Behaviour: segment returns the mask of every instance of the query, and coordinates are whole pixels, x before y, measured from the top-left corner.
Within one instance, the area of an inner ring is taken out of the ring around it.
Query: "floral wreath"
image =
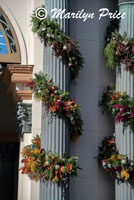
[[[113,32],[110,40],[107,44],[104,50],[104,54],[107,59],[107,66],[113,69],[117,67],[120,67],[121,64],[124,64],[125,66],[125,70],[131,72],[129,73],[134,73],[134,39],[127,38],[125,33],[122,37],[117,30],[114,32]]]
[[[26,85],[29,86],[30,86],[31,90],[33,91],[34,95],[37,100],[41,100],[44,104],[45,108],[45,113],[46,113],[50,112],[52,116],[57,116],[65,120],[69,120],[70,130],[72,137],[78,136],[82,134],[82,126],[83,122],[81,118],[80,110],[80,106],[77,104],[76,103],[76,99],[70,100],[69,96],[69,92],[64,92],[61,90],[56,86],[54,84],[48,77],[41,72],[37,73],[39,74],[35,74],[35,78],[30,82]]]
[[[22,153],[23,159],[21,160],[22,166],[20,169],[22,174],[26,174],[32,180],[39,181],[52,181],[56,183],[62,183],[63,189],[66,189],[68,185],[68,178],[70,177],[77,176],[77,170],[81,168],[80,167],[77,162],[78,158],[76,157],[71,157],[67,158],[66,156],[60,156],[51,152],[48,152],[43,149],[41,149],[41,140],[39,136],[38,135],[32,140],[32,144],[28,145],[24,147]]]
[[[108,111],[110,111],[112,115],[115,119],[115,123],[122,122],[124,128],[129,127],[130,131],[133,130],[134,126],[134,100],[130,97],[128,96],[126,92],[121,93],[121,92],[116,91],[113,86],[107,86],[107,91],[103,93],[101,101],[99,103],[100,106],[102,106],[102,110],[103,112],[107,110]]]
[[[32,25],[32,31],[37,34],[37,35],[42,42],[47,46],[51,46],[53,51],[53,53],[56,57],[61,58],[65,61],[67,65],[70,70],[71,78],[72,79],[74,80],[77,76],[79,72],[82,68],[84,63],[83,58],[78,48],[78,44],[75,42],[73,40],[70,36],[66,34],[60,29],[60,25],[58,24],[56,20],[51,20],[50,17],[46,17],[45,19],[40,19],[36,17],[36,10],[35,10],[32,16],[32,21],[31,19]]]
[[[122,183],[126,182],[133,183],[134,175],[134,161],[130,161],[127,156],[128,155],[119,154],[119,153],[116,147],[115,138],[111,136],[107,137],[105,137],[105,138],[102,142],[100,148],[99,146],[99,151],[97,159],[98,160],[98,164],[104,168],[106,172],[110,173],[111,176],[116,179],[118,183]]]

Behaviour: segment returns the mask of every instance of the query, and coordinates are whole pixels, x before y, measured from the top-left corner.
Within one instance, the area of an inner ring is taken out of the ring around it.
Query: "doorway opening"
[[[16,105],[14,104],[12,94],[7,94],[7,87],[4,83],[3,80],[3,76],[5,71],[6,65],[1,64],[3,65],[0,65],[0,199],[5,200],[17,200],[18,179],[18,173],[19,153],[19,139],[16,126],[15,114],[16,112]]]

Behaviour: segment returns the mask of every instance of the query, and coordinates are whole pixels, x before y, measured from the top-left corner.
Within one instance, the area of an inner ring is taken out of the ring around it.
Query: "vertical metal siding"
[[[123,134],[123,127],[121,123],[119,124],[117,124],[115,128],[116,135],[116,139],[117,147],[120,153],[128,155],[129,159],[133,159],[134,153],[134,139],[133,132],[130,133],[129,129],[126,129]],[[134,36],[134,1],[125,1],[123,0],[118,2],[120,3],[119,6],[120,12],[124,12],[127,14],[125,19],[122,19],[120,25],[120,32],[122,35],[125,31],[127,34],[127,36],[133,38]],[[117,71],[119,70],[117,68],[116,77],[116,83],[117,91],[125,92],[132,97],[134,97],[134,80],[133,75],[132,75],[128,72],[124,71],[123,66],[121,68],[121,72]],[[116,193],[115,191],[116,200],[133,200],[134,198],[134,188],[129,184],[123,183],[118,185],[116,182]]]
[[[53,152],[58,153],[61,155],[64,153],[68,154],[69,152],[69,128],[67,123],[63,120],[56,117],[51,118],[50,114],[48,116],[43,117],[42,124],[42,148],[44,148]],[[44,49],[44,65],[43,72],[49,76],[57,86],[58,86],[64,91],[68,91],[69,89],[69,72],[67,67],[63,62],[62,60],[55,57],[52,53],[52,49],[48,47]],[[40,200],[63,200],[67,199],[67,195],[63,196],[62,191],[62,186],[57,184],[48,182],[49,183],[44,182],[46,183],[41,183],[40,192]],[[67,9],[67,0],[46,0],[45,3],[45,7],[50,15],[52,13],[50,12],[52,8],[56,8]],[[61,20],[58,20],[59,23],[62,29],[66,32],[68,31],[67,28],[68,27],[66,24],[65,19]]]

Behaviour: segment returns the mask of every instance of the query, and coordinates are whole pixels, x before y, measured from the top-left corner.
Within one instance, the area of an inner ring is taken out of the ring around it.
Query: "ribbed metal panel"
[[[120,0],[117,2],[122,3],[134,2],[134,0]]]
[[[69,128],[67,123],[63,120],[56,117],[51,118],[51,117],[48,113],[48,116],[44,116],[42,122],[42,148],[44,148],[53,152],[58,153],[61,155],[64,153],[69,154],[69,142],[70,138],[69,133]],[[62,60],[55,57],[52,53],[52,49],[50,48],[44,48],[44,65],[43,72],[49,76],[57,86],[58,86],[64,91],[68,91],[69,89],[69,72],[66,65],[64,64]],[[49,183],[41,183],[40,196],[40,200],[69,200],[68,190],[64,196],[63,194],[62,187],[63,186],[52,183],[48,182]],[[50,16],[51,16],[51,9],[56,8],[63,9],[67,9],[67,0],[46,0],[45,3],[45,7],[47,10]],[[66,32],[68,31],[68,25],[64,18],[63,20],[58,20],[59,23],[62,29]]]
[[[126,129],[123,133],[123,127],[121,123],[115,126],[116,138],[117,147],[120,153],[128,155],[129,159],[133,159],[134,157],[134,136],[132,132],[130,133],[128,129]],[[134,1],[131,1],[131,3],[126,1],[119,1],[122,2],[127,2],[125,3],[120,5],[119,10],[120,8],[120,12],[125,12],[126,14],[126,18],[121,20],[120,27],[120,32],[122,35],[125,31],[127,34],[127,36],[133,38],[134,36]],[[126,91],[129,96],[134,97],[134,77],[130,73],[125,71],[122,65],[121,69],[121,71],[120,73],[117,69],[116,77],[116,81],[117,91],[121,91],[122,92]],[[126,184],[124,183],[118,185],[116,182],[116,200],[133,200],[134,198],[134,186],[133,188],[130,184]]]
[[[126,4],[130,3],[134,3],[134,0],[119,0],[118,2],[120,3],[118,4],[123,3],[128,3]]]

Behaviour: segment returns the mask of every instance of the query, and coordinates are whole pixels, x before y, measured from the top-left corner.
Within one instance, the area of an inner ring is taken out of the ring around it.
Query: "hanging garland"
[[[77,170],[81,168],[80,167],[77,163],[78,158],[76,157],[72,157],[68,158],[64,156],[61,157],[57,154],[51,153],[53,152],[48,152],[43,149],[41,149],[41,141],[39,136],[38,135],[32,140],[32,144],[24,147],[22,153],[23,159],[21,160],[22,166],[20,169],[22,174],[27,174],[28,176],[31,180],[39,181],[52,181],[56,183],[62,183],[63,189],[67,188],[68,182],[68,178],[70,177],[77,176]]]
[[[125,34],[122,37],[116,30],[113,34],[112,32],[112,36],[109,42],[106,46],[104,50],[104,54],[107,59],[107,65],[111,68],[113,69],[117,67],[120,67],[121,64],[124,64],[125,66],[125,70],[131,72],[129,73],[134,73],[134,39],[128,39]]]
[[[103,94],[101,101],[99,103],[100,106],[102,106],[102,111],[106,111],[106,110],[110,111],[112,115],[115,119],[115,123],[120,122],[122,122],[124,128],[129,127],[130,131],[133,130],[134,126],[134,100],[130,97],[128,96],[126,92],[123,92],[123,93],[115,91],[113,87],[108,86],[107,89],[108,90],[104,93]]]
[[[54,84],[47,76],[40,72],[41,73],[35,74],[35,78],[30,82],[26,85],[29,86],[30,86],[31,90],[33,91],[34,95],[37,100],[41,100],[44,104],[45,108],[45,111],[46,115],[49,111],[50,112],[52,116],[57,116],[65,120],[69,120],[70,128],[70,134],[71,132],[72,136],[77,135],[81,135],[82,133],[82,126],[83,122],[81,118],[80,110],[80,106],[77,104],[76,103],[76,99],[70,100],[69,96],[69,92],[64,92],[61,90],[56,86]]]
[[[70,36],[66,34],[60,29],[60,25],[58,24],[56,20],[51,20],[50,17],[46,17],[45,19],[38,19],[35,14],[36,10],[35,10],[33,15],[32,16],[32,31],[37,34],[37,35],[42,42],[47,46],[51,46],[53,51],[53,54],[57,57],[61,58],[65,61],[67,65],[70,70],[71,78],[72,79],[74,80],[77,76],[79,72],[79,70],[81,70],[83,66],[83,58],[78,48],[78,44],[75,42],[73,40]]]
[[[122,182],[123,183],[126,181],[130,183],[133,181],[134,177],[134,161],[129,161],[127,155],[125,155],[119,154],[118,150],[117,150],[115,142],[115,138],[110,136],[109,137],[105,137],[105,138],[102,142],[100,148],[99,146],[99,150],[98,157],[97,157],[99,165],[100,165],[104,168],[106,172],[110,173],[110,175],[118,181],[118,183]]]
[[[109,22],[111,23],[107,26],[105,38],[106,44],[107,45],[110,41],[112,37],[112,33],[118,30],[119,28],[119,20],[117,19],[113,19]]]

